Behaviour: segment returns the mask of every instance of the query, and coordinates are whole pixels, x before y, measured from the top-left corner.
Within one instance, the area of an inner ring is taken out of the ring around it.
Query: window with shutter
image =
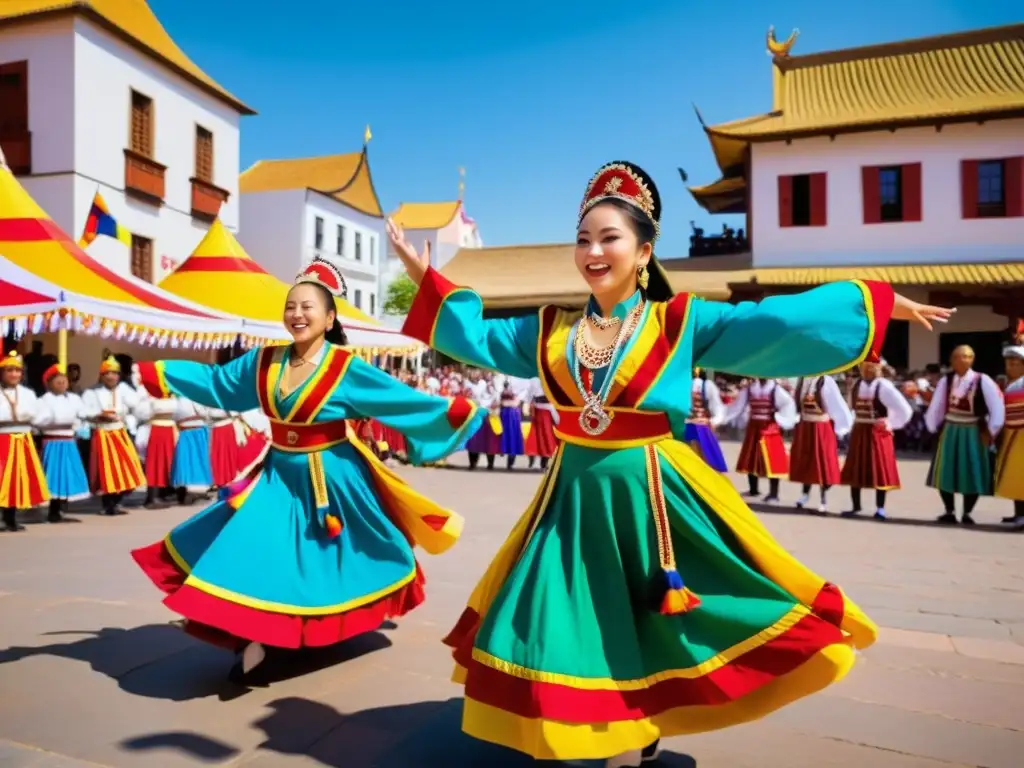
[[[148,158],[153,158],[153,103],[151,98],[136,91],[131,90],[131,121],[130,150]]]
[[[872,224],[882,222],[880,168],[875,166],[866,166],[862,169],[862,186],[863,218],[864,224]]]
[[[881,222],[898,222],[903,220],[903,195],[902,168],[897,166],[878,168],[879,190],[880,218]]]
[[[922,198],[922,166],[919,162],[901,165],[902,220],[906,222],[920,222],[922,218],[923,203]]]
[[[961,161],[961,189],[963,218],[1017,217],[1024,216],[1024,157],[1011,157]]]
[[[360,261],[362,260],[362,242],[361,233],[356,232],[354,236],[354,256],[355,260]]]
[[[823,173],[813,173],[808,176],[809,209],[808,226],[826,226],[827,222],[827,175]]]
[[[320,216],[315,217],[314,238],[314,248],[318,251],[322,250],[324,237],[324,219]]]
[[[197,124],[195,142],[195,177],[200,180],[212,184],[213,182],[213,133]]]
[[[345,228],[341,225],[337,225],[336,234],[336,253],[339,257],[344,255]]]
[[[131,271],[132,275],[147,282],[152,282],[153,250],[153,243],[151,239],[132,234],[131,248]]]
[[[0,139],[19,137],[28,131],[28,99],[27,76],[27,61],[0,64]]]
[[[961,183],[962,217],[966,219],[978,217],[978,161],[972,160],[962,160],[961,165]]]
[[[1003,160],[986,160],[977,162],[977,203],[976,208],[978,217],[1001,217],[1006,215],[1005,182],[1005,165]]]
[[[793,226],[793,214],[792,185],[793,177],[789,176],[778,176],[778,183],[779,223],[779,227],[786,227]]]
[[[353,303],[354,307],[361,310],[362,306],[362,293],[360,289],[354,289]]]

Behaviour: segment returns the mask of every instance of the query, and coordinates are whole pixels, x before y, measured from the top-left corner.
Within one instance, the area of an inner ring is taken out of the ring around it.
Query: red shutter
[[[1006,158],[1004,162],[1005,174],[1005,199],[1006,217],[1019,217],[1024,216],[1024,156]]]
[[[901,172],[902,196],[902,220],[906,222],[918,222],[922,220],[922,167],[920,163],[903,164]]]
[[[879,167],[871,166],[862,167],[862,188],[863,210],[863,220],[865,224],[872,224],[881,222],[880,181]]]
[[[809,179],[810,191],[810,226],[825,226],[827,223],[827,173],[815,173],[810,175]]]
[[[788,227],[792,226],[792,176],[778,176],[778,183],[779,223],[779,227]]]
[[[961,183],[962,219],[978,218],[978,162],[974,160],[961,160]]]

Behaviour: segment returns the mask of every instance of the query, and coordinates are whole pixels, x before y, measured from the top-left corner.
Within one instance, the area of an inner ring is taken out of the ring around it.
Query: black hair
[[[335,315],[334,323],[325,331],[325,340],[330,343],[340,346],[346,346],[348,342],[346,334],[340,322],[339,315],[335,299],[332,293],[324,286],[318,283],[310,282],[317,290],[323,301],[325,307],[325,311],[333,311]]]
[[[657,232],[654,224],[646,214],[633,205],[617,198],[609,198],[602,201],[597,205],[610,205],[623,212],[631,228],[640,244],[648,243],[652,245],[651,262],[648,266],[649,282],[644,296],[651,301],[667,301],[673,297],[674,293],[663,272],[656,264],[653,246]],[[655,211],[661,210],[657,191],[651,185],[652,193],[655,200]]]

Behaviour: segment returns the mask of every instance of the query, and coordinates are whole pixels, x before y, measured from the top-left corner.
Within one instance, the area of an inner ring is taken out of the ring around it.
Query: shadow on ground
[[[978,522],[972,526],[967,526],[956,524],[941,523],[934,519],[907,518],[889,514],[884,521],[874,520],[872,512],[867,512],[853,517],[843,517],[835,513],[818,513],[813,511],[803,510],[793,507],[770,505],[744,499],[749,507],[756,512],[777,515],[828,518],[838,521],[849,521],[879,525],[889,525],[919,527],[931,527],[953,529],[964,531],[1013,533],[1012,529],[997,523],[984,523]]]
[[[175,701],[184,701],[212,696],[227,700],[246,694],[249,689],[228,681],[227,675],[235,660],[234,654],[194,640],[173,624],[153,624],[127,629],[115,628],[47,633],[43,636],[74,636],[78,639],[35,647],[13,647],[0,651],[0,665],[36,656],[51,655],[87,663],[95,671],[117,681],[119,688],[132,695]],[[273,662],[257,681],[263,685],[304,676],[390,646],[392,641],[379,632],[372,632],[328,648],[297,651],[274,651]]]
[[[372,709],[345,715],[327,705],[301,698],[288,697],[267,704],[270,713],[252,725],[267,736],[258,752],[305,757],[330,768],[392,768],[458,766],[487,766],[491,768],[539,768],[558,766],[599,766],[603,761],[534,761],[525,755],[473,739],[461,732],[462,699],[457,698]],[[130,752],[164,751],[207,761],[228,759],[240,755],[240,750],[216,739],[189,732],[165,732],[144,735],[123,741],[120,746]],[[652,766],[667,768],[697,768],[696,760],[688,756],[666,751]]]

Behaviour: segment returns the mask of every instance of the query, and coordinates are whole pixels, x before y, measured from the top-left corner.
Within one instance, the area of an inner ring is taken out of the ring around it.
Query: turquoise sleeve
[[[153,397],[181,396],[202,405],[232,411],[245,411],[260,407],[256,382],[259,350],[253,350],[223,365],[212,365],[189,361],[173,360],[139,364],[139,371],[143,384]]]
[[[479,295],[470,289],[456,286],[431,268],[424,277],[403,328],[404,333],[463,363],[521,378],[537,377],[537,345],[540,328],[537,312],[524,317],[483,319],[483,304]]]
[[[885,283],[852,281],[827,284],[800,294],[770,297],[761,301],[732,304],[694,299],[692,309],[693,359],[696,366],[713,370],[766,378],[815,375],[842,371],[865,360],[878,361],[894,302],[893,290]]]
[[[487,414],[466,398],[457,397],[450,401],[446,398],[429,395],[411,388],[373,366],[357,358],[353,358],[329,405],[331,411],[338,406],[343,407],[346,418],[372,418],[398,431],[407,438],[409,460],[415,464],[437,461],[462,448],[466,441],[478,430]]]

